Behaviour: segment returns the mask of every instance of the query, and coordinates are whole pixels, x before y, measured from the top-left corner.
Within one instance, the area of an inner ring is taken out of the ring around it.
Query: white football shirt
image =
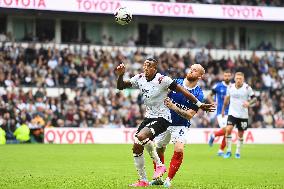
[[[254,93],[252,89],[248,84],[244,83],[242,87],[238,89],[235,87],[235,83],[229,86],[227,90],[227,96],[230,96],[230,102],[228,115],[232,115],[234,117],[244,119],[248,119],[248,108],[243,107],[243,104],[245,101],[249,101],[252,95],[253,97]]]
[[[168,88],[173,81],[170,77],[162,75],[159,73],[157,73],[154,79],[150,81],[147,81],[145,76],[144,73],[141,73],[136,75],[130,79],[130,81],[132,85],[132,87],[140,89],[144,103],[146,107],[146,112],[145,117],[148,118],[155,118],[162,117],[171,122],[171,116],[170,111],[164,104],[164,100],[167,96],[168,92]]]

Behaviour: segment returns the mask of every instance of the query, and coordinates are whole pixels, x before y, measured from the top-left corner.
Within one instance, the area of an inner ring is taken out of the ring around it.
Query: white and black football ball
[[[125,7],[121,7],[117,9],[114,14],[115,18],[115,20],[118,24],[123,25],[129,24],[131,22],[132,18],[132,13]]]

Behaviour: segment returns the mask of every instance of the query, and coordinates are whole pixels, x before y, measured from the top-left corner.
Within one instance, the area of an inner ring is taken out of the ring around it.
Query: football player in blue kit
[[[160,179],[157,179],[150,182],[151,185],[158,185],[162,184],[166,187],[171,187],[171,182],[179,168],[182,163],[183,159],[184,146],[186,142],[186,137],[189,131],[190,124],[190,120],[197,112],[199,108],[193,103],[187,100],[182,93],[178,93],[171,91],[168,96],[165,100],[165,105],[170,109],[171,113],[172,125],[168,127],[166,131],[156,137],[155,139],[157,150],[159,156],[161,161],[164,162],[164,153],[167,146],[171,140],[174,144],[174,153],[171,160],[167,178],[164,182]],[[204,95],[202,89],[197,85],[199,81],[205,73],[204,68],[199,64],[193,64],[190,69],[185,78],[175,80],[178,84],[182,86],[195,96],[199,101],[203,102]],[[211,112],[215,110],[213,107],[210,111]]]
[[[231,71],[230,70],[226,70],[223,74],[223,81],[217,83],[213,86],[212,91],[208,96],[207,98],[210,103],[213,103],[214,101],[212,97],[215,95],[216,102],[217,104],[217,108],[216,115],[218,124],[220,128],[219,130],[211,134],[209,140],[209,146],[213,147],[213,144],[215,137],[219,136],[223,136],[223,138],[218,151],[217,154],[219,156],[223,156],[224,152],[224,148],[226,147],[226,143],[225,134],[226,130],[229,107],[228,105],[225,109],[225,115],[223,118],[222,113],[222,108],[224,103],[224,99],[226,95],[227,89],[229,87],[232,77]]]

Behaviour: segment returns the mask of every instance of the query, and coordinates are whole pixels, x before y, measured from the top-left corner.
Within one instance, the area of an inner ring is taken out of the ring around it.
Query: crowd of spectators
[[[1,47],[0,52],[0,91],[0,124],[7,134],[7,138],[13,138],[13,131],[20,125],[25,124],[29,126],[33,135],[32,139],[36,141],[42,141],[44,127],[136,127],[143,118],[145,111],[141,97],[135,90],[116,91],[116,79],[113,68],[121,62],[126,64],[127,70],[126,79],[142,71],[142,65],[146,57],[152,56],[138,49],[134,51],[126,50],[100,50],[78,51],[67,48],[61,50],[54,48],[43,48],[35,49],[32,45],[26,48],[17,45]],[[222,71],[226,69],[232,70],[232,72],[241,71],[245,73],[246,80],[255,91],[258,98],[256,105],[250,109],[250,125],[255,128],[272,127],[284,128],[284,64],[277,52],[268,53],[262,56],[258,56],[253,52],[250,57],[224,57],[218,60],[212,58],[211,53],[204,50],[193,54],[189,51],[184,54],[173,53],[165,51],[154,55],[159,61],[159,71],[174,78],[184,77],[190,65],[194,63],[202,64],[206,70],[204,78],[199,84],[204,90],[210,90],[214,83],[221,80]],[[214,114],[209,115],[201,111],[192,121],[192,127],[204,128],[217,126],[214,119]],[[47,96],[47,90],[53,87],[65,89],[57,96]],[[38,88],[36,93],[23,87],[33,87]]]

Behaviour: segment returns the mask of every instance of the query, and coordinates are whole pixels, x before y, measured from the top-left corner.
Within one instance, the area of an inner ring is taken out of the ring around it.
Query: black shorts
[[[136,135],[144,128],[147,127],[151,129],[151,127],[154,131],[155,132],[153,136],[150,138],[148,139],[152,140],[157,136],[162,133],[166,131],[167,129],[171,124],[170,122],[165,119],[161,117],[157,118],[145,118],[138,128]]]
[[[236,126],[238,130],[245,131],[248,127],[248,119],[237,118],[232,116],[233,115],[228,115],[227,124],[228,125],[233,125],[234,127]]]

